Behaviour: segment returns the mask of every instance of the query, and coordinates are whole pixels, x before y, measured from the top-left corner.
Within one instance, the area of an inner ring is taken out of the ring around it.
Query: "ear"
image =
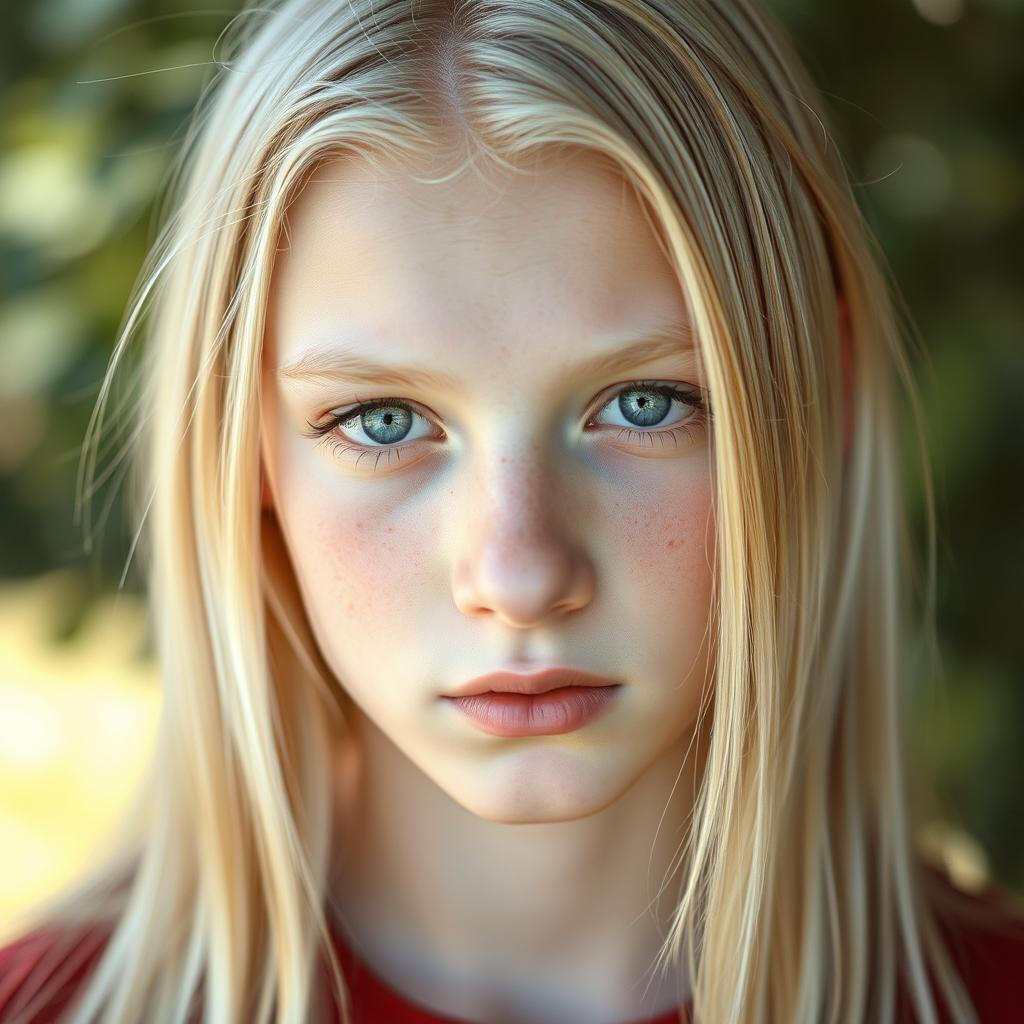
[[[849,309],[845,295],[839,292],[836,301],[840,341],[840,359],[842,379],[843,417],[843,444],[844,454],[848,453],[852,442],[853,422],[853,348]]]

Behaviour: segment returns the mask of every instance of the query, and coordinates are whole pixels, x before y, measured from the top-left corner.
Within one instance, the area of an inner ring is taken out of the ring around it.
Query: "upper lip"
[[[619,681],[596,675],[580,669],[553,667],[537,673],[526,674],[503,671],[498,671],[475,677],[445,696],[458,697],[490,692],[506,692],[528,694],[540,694],[559,688],[574,686],[599,687],[617,685]]]

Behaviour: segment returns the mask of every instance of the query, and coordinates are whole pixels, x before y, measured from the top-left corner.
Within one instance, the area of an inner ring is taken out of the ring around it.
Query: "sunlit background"
[[[129,293],[155,228],[154,198],[169,167],[191,105],[216,70],[217,40],[238,4],[198,12],[175,0],[37,0],[5,7],[0,140],[0,524],[0,938],[10,929],[13,914],[70,879],[133,793],[152,743],[159,702],[139,575],[128,561],[131,539],[120,470],[108,474],[94,500],[90,548],[74,503],[80,444]],[[1019,102],[1024,94],[1024,0],[859,0],[848,4],[773,0],[826,94],[859,200],[883,246],[925,344],[916,357],[938,484],[940,675],[909,684],[911,756],[935,781],[938,798],[917,841],[970,888],[993,881],[1024,895],[1024,818],[1021,795],[1024,731],[1024,569],[1022,296],[1019,281],[1024,203],[1024,143]],[[923,515],[919,480],[911,473],[905,483],[920,541]]]

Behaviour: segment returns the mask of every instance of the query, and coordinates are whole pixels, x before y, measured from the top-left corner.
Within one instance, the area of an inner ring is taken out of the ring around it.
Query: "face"
[[[418,182],[428,168],[374,170],[349,158],[319,167],[289,212],[274,273],[262,365],[263,462],[268,493],[320,651],[362,718],[464,808],[492,821],[569,820],[598,811],[628,790],[658,758],[690,737],[713,653],[711,600],[715,536],[707,397],[684,296],[631,189],[606,165],[578,152],[543,158],[529,174],[467,172],[443,184]],[[550,735],[498,736],[475,725],[445,696],[477,675],[501,669],[528,672],[553,666],[583,669],[621,683],[607,707],[579,729]],[[366,362],[427,371],[408,380],[362,371]],[[645,338],[647,343],[617,362],[611,359]]]

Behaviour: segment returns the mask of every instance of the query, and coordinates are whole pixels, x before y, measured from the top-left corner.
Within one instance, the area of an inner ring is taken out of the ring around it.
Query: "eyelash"
[[[624,433],[651,437],[650,445],[638,444],[634,447],[653,447],[653,437],[670,438],[676,444],[683,433],[692,438],[692,430],[705,428],[712,420],[712,413],[705,400],[698,391],[653,381],[633,381],[618,389],[601,407],[595,416],[604,410],[620,395],[633,390],[648,390],[693,407],[697,414],[686,421],[670,428],[645,430],[633,427],[619,427],[619,437]],[[377,460],[374,464],[374,471],[382,454],[387,453],[389,465],[393,452],[400,461],[403,449],[414,446],[416,441],[390,446],[369,447],[338,436],[331,436],[336,427],[357,418],[366,411],[382,407],[398,407],[422,416],[411,403],[395,398],[388,397],[360,402],[334,415],[325,423],[319,426],[306,422],[310,429],[301,435],[313,439],[321,438],[332,443],[332,454],[339,458],[348,452],[359,452],[360,456],[377,450]]]

